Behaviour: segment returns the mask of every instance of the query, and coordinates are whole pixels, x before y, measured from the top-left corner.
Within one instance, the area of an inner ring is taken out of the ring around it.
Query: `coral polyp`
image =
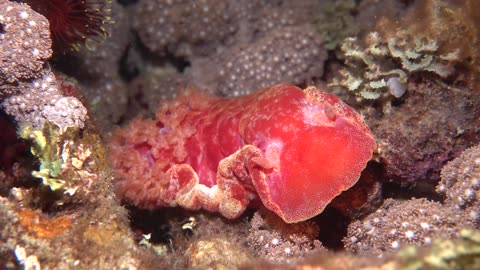
[[[53,41],[53,48],[55,52],[64,52],[70,49],[75,49],[84,44],[87,38],[96,38],[109,35],[102,25],[111,21],[109,16],[111,4],[110,0],[97,1],[83,0],[22,0],[26,3],[34,10],[43,15],[47,18],[50,24],[50,29]]]

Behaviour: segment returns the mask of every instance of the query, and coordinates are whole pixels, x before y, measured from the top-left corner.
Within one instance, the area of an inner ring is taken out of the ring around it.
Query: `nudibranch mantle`
[[[233,99],[210,97],[193,90],[187,91],[174,101],[163,105],[156,113],[156,119],[136,119],[126,126],[113,132],[110,143],[111,160],[115,173],[115,193],[123,200],[138,207],[151,209],[177,206],[194,210],[203,208],[209,211],[219,212],[227,218],[236,218],[244,212],[247,206],[261,203],[289,223],[303,221],[321,213],[332,199],[355,184],[370,158],[376,146],[373,136],[360,115],[336,97],[314,87],[309,87],[304,90],[289,84],[279,84],[261,90],[251,95]]]

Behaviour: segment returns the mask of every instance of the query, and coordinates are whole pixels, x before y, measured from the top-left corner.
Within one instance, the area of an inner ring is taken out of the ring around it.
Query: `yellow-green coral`
[[[38,171],[33,171],[31,175],[42,179],[45,186],[49,186],[54,191],[63,187],[65,181],[58,178],[62,170],[63,161],[60,154],[61,152],[59,145],[61,134],[58,128],[54,124],[46,123],[43,130],[33,130],[31,126],[26,125],[21,127],[19,132],[21,138],[31,141],[32,145],[31,150],[32,154],[38,158],[41,164]]]
[[[368,35],[365,41],[365,46],[361,46],[358,38],[347,38],[342,46],[342,50],[346,57],[345,61],[347,68],[340,70],[340,76],[333,79],[329,86],[345,88],[354,92],[358,96],[365,99],[374,99],[378,98],[383,94],[389,93],[396,97],[400,97],[406,91],[408,78],[413,74],[417,72],[428,72],[441,78],[445,78],[453,74],[454,70],[454,65],[459,59],[459,51],[454,51],[446,53],[442,53],[436,41],[417,36],[413,37],[404,31],[401,31],[393,37],[389,38],[384,38],[377,32],[373,32]]]
[[[79,138],[79,129],[73,128],[68,128],[64,132],[57,125],[47,122],[42,130],[35,130],[28,126],[22,126],[19,131],[20,135],[23,139],[30,140],[32,144],[31,150],[32,154],[38,158],[40,162],[40,166],[38,171],[33,171],[31,175],[42,179],[42,183],[53,191],[61,190],[64,194],[73,195],[76,191],[78,182],[81,178],[93,180],[96,176],[83,169],[84,162],[92,155],[91,146],[83,144]]]

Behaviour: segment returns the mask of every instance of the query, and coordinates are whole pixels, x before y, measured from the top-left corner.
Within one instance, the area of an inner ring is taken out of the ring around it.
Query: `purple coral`
[[[87,110],[76,97],[65,97],[55,76],[46,61],[51,55],[51,42],[49,32],[49,25],[45,18],[31,10],[28,5],[6,1],[0,1],[0,8],[4,13],[0,17],[0,23],[4,31],[0,34],[0,38],[6,42],[0,43],[0,63],[1,67],[0,78],[2,85],[0,89],[0,107],[15,118],[20,124],[26,124],[38,129],[42,128],[45,121],[51,121],[63,129],[73,126],[82,128],[87,117]]]
[[[42,16],[31,10],[28,5],[11,2],[7,0],[0,0],[0,73],[0,84],[9,83],[14,83],[19,80],[32,78],[34,74],[44,67],[45,61],[51,57],[52,53],[49,26],[49,22]],[[2,87],[0,90],[0,96],[10,89]]]

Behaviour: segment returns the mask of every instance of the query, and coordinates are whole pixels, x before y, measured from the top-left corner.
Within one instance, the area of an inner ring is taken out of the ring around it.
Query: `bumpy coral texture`
[[[254,252],[261,259],[275,263],[290,263],[298,261],[307,256],[323,249],[322,245],[318,239],[319,231],[318,225],[311,220],[293,224],[286,224],[281,219],[270,212],[260,210],[254,214],[250,222],[249,233],[247,237],[247,244]]]
[[[480,224],[480,144],[464,151],[460,157],[458,157],[444,166],[441,172],[442,179],[437,187],[437,191],[446,195],[446,199],[445,203],[466,212],[470,221],[475,222],[477,229]]]
[[[48,66],[36,74],[39,77],[29,81],[19,83],[16,87],[10,86],[8,87],[15,89],[11,92],[19,91],[19,94],[12,95],[6,98],[0,103],[0,107],[4,109],[9,114],[15,117],[16,121],[20,123],[29,125],[37,129],[41,129],[46,120],[54,123],[63,129],[70,127],[78,127],[83,128],[85,122],[88,117],[86,108],[82,104],[76,97],[68,96],[64,96],[59,84],[50,68]]]
[[[220,213],[227,218],[235,218],[242,214],[250,201],[260,201],[287,222],[298,222],[319,214],[334,197],[354,185],[376,146],[373,137],[359,114],[332,95],[311,87],[303,90],[289,84],[280,84],[259,91],[255,94],[236,99],[222,99],[204,96],[192,91],[177,99],[174,103],[164,106],[158,111],[156,120],[135,120],[129,125],[115,132],[110,143],[112,163],[117,175],[116,187],[117,193],[123,200],[143,208],[153,208],[178,205],[188,209],[203,209]]]
[[[302,83],[316,76],[322,76],[324,63],[327,57],[327,52],[322,46],[322,41],[319,34],[311,27],[305,26],[276,28],[265,36],[251,43],[237,45],[226,51],[212,57],[213,60],[202,63],[193,62],[191,70],[192,76],[199,85],[204,85],[217,90],[222,96],[240,96],[250,94],[254,91],[275,84],[286,81],[296,84]],[[213,72],[204,66],[219,67],[219,72]],[[215,83],[205,82],[209,80]]]
[[[32,78],[32,75],[43,67],[46,60],[50,58],[52,53],[49,26],[48,21],[40,15],[32,11],[28,5],[15,3],[5,0],[0,0],[0,83],[8,82],[13,83],[21,79]],[[0,90],[1,95],[4,90]]]
[[[349,225],[348,234],[344,241],[347,250],[362,254],[375,254],[380,256],[386,251],[396,250],[402,246],[408,244],[419,246],[430,244],[435,237],[452,237],[462,229],[472,225],[472,224],[465,220],[465,215],[461,212],[451,207],[444,207],[442,204],[424,199],[413,199],[406,201],[399,201],[387,198],[382,207],[362,220],[358,220]]]
[[[205,51],[207,44],[215,43],[226,39],[228,35],[235,31],[237,27],[234,23],[239,10],[234,8],[225,1],[208,0],[196,1],[195,2],[183,0],[168,1],[162,0],[154,0],[152,1],[142,1],[137,5],[133,19],[133,27],[138,33],[140,38],[150,50],[162,54],[168,51],[182,55],[191,55],[193,51],[200,52]]]

